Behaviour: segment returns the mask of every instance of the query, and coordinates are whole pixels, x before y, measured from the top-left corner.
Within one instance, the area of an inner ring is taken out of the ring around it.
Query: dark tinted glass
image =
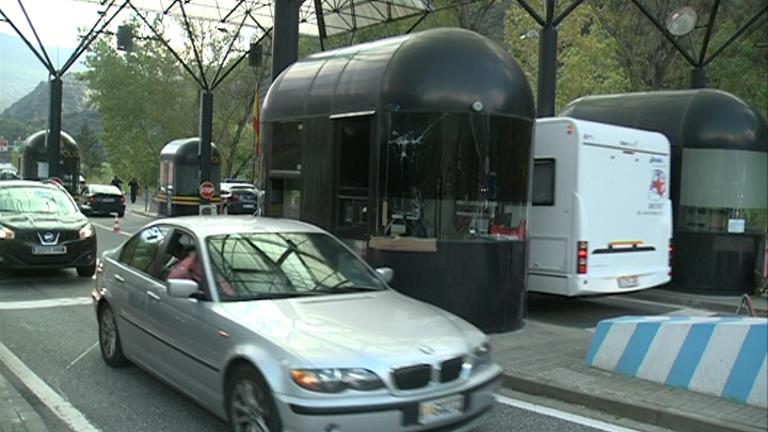
[[[555,201],[555,159],[539,159],[534,162],[532,202],[533,205],[554,205]]]

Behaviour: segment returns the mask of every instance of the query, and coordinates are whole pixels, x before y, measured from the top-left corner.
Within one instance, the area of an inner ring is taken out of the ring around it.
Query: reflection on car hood
[[[407,364],[431,358],[452,356],[467,353],[473,341],[480,341],[484,336],[475,328],[455,317],[430,305],[414,300],[392,291],[366,293],[308,297],[280,300],[227,303],[220,303],[222,311],[234,321],[296,355],[317,365],[351,366],[376,362],[387,364]]]
[[[84,225],[87,221],[85,217],[79,213],[62,214],[44,213],[0,213],[0,225],[17,230],[71,230],[78,229]]]

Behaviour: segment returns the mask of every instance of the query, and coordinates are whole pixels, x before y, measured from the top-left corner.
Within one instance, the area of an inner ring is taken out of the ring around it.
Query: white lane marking
[[[102,224],[91,221],[93,225],[98,227],[107,231],[113,232],[113,228]],[[133,233],[121,230],[117,234],[123,235],[129,237],[133,235]]]
[[[72,367],[72,366],[84,357],[92,350],[99,345],[99,344],[98,340],[97,342],[87,349],[80,355],[68,365],[65,369],[65,371]]]
[[[31,370],[0,341],[0,362],[4,363],[11,372],[44,404],[58,417],[75,432],[99,432],[99,430],[88,421],[86,417],[65,399],[53,390],[39,377]]]
[[[134,210],[131,210],[131,214],[144,218],[150,219],[154,219],[155,217],[145,214],[139,212]]]
[[[496,394],[496,400],[500,403],[521,409],[538,413],[547,416],[556,418],[584,426],[608,432],[639,432],[633,429],[626,428],[609,423],[570,413],[539,405],[508,397]]]
[[[74,298],[64,298],[40,300],[20,301],[0,302],[0,310],[14,310],[33,309],[48,308],[64,306],[72,306],[91,305],[93,301],[90,297],[78,297]]]

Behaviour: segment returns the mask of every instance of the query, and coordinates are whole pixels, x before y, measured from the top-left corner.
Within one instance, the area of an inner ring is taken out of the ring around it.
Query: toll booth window
[[[294,219],[299,219],[300,215],[301,199],[301,183],[299,178],[271,178],[270,211],[270,216],[282,217]]]
[[[385,157],[380,168],[385,174],[385,183],[378,234],[385,236],[399,236],[446,239],[524,239],[527,211],[529,162],[533,122],[512,118],[479,114],[433,113],[392,113],[390,117],[390,125]]]
[[[534,161],[532,203],[533,205],[552,206],[555,204],[555,159],[537,159]]]
[[[273,123],[273,142],[271,170],[301,171],[301,146],[303,134],[303,125],[299,122],[292,122],[288,123]]]
[[[677,229],[688,231],[713,232],[738,234],[743,233],[764,233],[768,228],[768,173],[765,168],[768,164],[768,153],[742,150],[722,149],[701,149],[685,148],[683,152],[682,176],[680,197],[681,213]]]

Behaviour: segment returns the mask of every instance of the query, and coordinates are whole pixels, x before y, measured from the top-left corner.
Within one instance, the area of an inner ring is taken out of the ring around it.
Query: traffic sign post
[[[199,194],[202,200],[201,204],[205,205],[209,204],[215,193],[215,186],[212,182],[208,181],[203,181],[199,187]]]

